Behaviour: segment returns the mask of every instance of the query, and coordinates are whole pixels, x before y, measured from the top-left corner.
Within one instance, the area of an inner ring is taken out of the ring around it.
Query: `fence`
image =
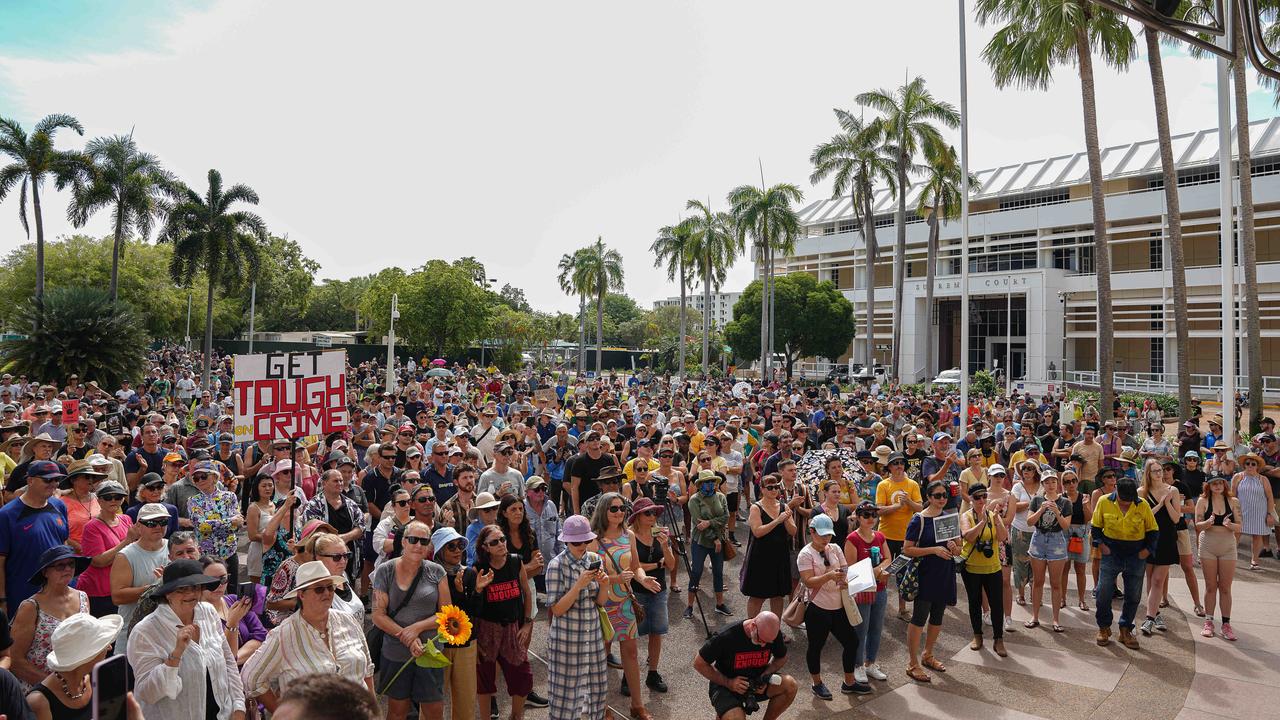
[[[1178,378],[1176,373],[1165,373],[1115,372],[1114,385],[1117,391],[1130,392],[1178,394]],[[1189,375],[1192,395],[1205,399],[1221,400],[1224,378],[1221,374],[1193,374]],[[1070,371],[1064,374],[1069,386],[1093,389],[1099,387],[1098,373],[1094,371]],[[1280,376],[1263,376],[1263,395],[1265,399],[1280,399]],[[1236,390],[1248,390],[1248,376],[1241,375],[1236,378]]]

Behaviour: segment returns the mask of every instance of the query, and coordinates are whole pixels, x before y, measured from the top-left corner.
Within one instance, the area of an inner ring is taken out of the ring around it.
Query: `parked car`
[[[934,386],[959,386],[961,382],[961,370],[957,368],[947,370],[943,371],[935,378],[930,382]]]

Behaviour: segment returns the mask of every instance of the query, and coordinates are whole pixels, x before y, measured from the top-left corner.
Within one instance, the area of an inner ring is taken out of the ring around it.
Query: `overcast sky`
[[[601,236],[625,258],[626,290],[645,306],[678,290],[656,271],[648,248],[659,227],[679,220],[687,199],[699,197],[724,210],[727,191],[740,184],[765,182],[793,181],[805,191],[806,202],[829,196],[830,187],[809,185],[808,152],[835,130],[832,107],[853,108],[855,94],[921,74],[938,97],[959,104],[957,8],[951,0],[862,1],[653,0],[645,3],[559,2],[202,2],[68,0],[56,3],[0,3],[0,114],[29,126],[48,112],[73,113],[91,136],[133,132],[137,143],[202,192],[207,168],[217,167],[228,182],[248,182],[262,197],[260,211],[274,233],[289,235],[322,265],[320,278],[348,278],[395,264],[410,269],[431,258],[475,255],[499,282],[521,286],[537,309],[577,309],[554,283],[559,257]],[[976,26],[968,23],[972,166],[973,170],[1083,149],[1078,80],[1070,68],[1060,69],[1050,91],[996,90],[979,53],[993,30]],[[1105,145],[1154,137],[1149,75],[1141,58],[1124,74],[1098,68],[1100,132]],[[1174,133],[1216,124],[1214,63],[1168,49],[1164,60]],[[24,242],[14,197],[0,206],[0,253]],[[45,229],[52,238],[72,231],[64,219],[65,196],[45,197]],[[1254,119],[1276,114],[1269,95],[1255,88],[1250,103]],[[730,273],[727,289],[738,290],[751,279],[750,262],[744,257]],[[86,228],[95,235],[110,232],[105,213]],[[68,133],[60,144],[80,144]]]

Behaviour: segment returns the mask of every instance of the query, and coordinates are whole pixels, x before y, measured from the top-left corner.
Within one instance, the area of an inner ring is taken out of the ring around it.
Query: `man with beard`
[[[473,465],[463,463],[454,468],[454,485],[457,493],[446,503],[437,503],[436,528],[451,527],[460,534],[464,534],[469,521],[468,515],[474,501],[477,481],[479,474]]]

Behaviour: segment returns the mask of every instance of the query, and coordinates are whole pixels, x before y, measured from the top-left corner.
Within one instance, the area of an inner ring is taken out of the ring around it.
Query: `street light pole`
[[[969,397],[969,355],[970,351],[969,284],[969,169],[966,25],[965,0],[958,0],[959,20],[960,115],[961,213],[961,333],[959,438],[967,437]]]
[[[1231,122],[1229,61],[1220,54],[1217,59],[1217,75],[1220,203],[1222,343],[1222,372],[1223,378],[1222,409],[1224,434],[1228,445],[1234,445],[1235,429],[1235,390],[1236,382],[1235,367],[1236,333],[1234,291],[1235,279],[1233,206],[1234,202],[1231,141]],[[1224,28],[1232,28],[1234,3],[1224,3]],[[1220,45],[1230,52],[1230,30],[1219,39]]]
[[[395,339],[394,324],[395,320],[399,318],[398,305],[398,294],[393,294],[388,332],[387,355],[386,382],[387,392],[394,392],[396,388],[395,375],[395,360],[394,351]]]
[[[188,353],[191,349],[191,338],[190,334],[192,305],[192,294],[189,290],[188,297],[188,303],[186,325],[185,340]]]
[[[251,303],[249,323],[248,355],[253,353],[254,335],[254,323],[256,311],[256,280],[251,284]]]

